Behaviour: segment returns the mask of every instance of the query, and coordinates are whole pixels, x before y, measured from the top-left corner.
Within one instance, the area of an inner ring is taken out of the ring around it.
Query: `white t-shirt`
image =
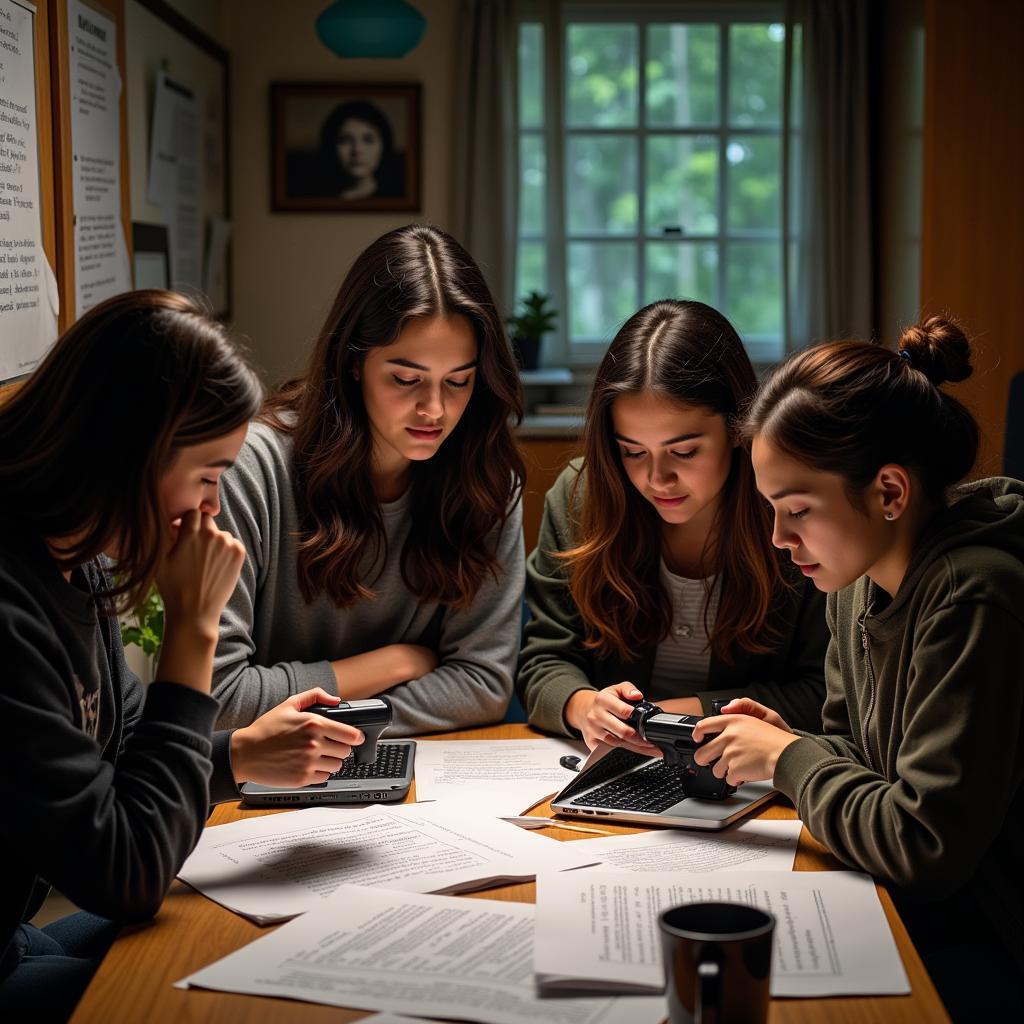
[[[660,579],[672,603],[672,617],[669,635],[658,645],[651,678],[651,692],[669,693],[677,697],[689,696],[698,690],[706,689],[710,657],[708,642],[709,631],[713,630],[719,599],[719,589],[716,576],[700,579],[691,579],[671,573],[662,559],[660,566]]]

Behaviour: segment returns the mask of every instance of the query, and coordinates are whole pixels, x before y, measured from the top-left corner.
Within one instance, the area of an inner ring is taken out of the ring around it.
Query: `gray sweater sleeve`
[[[282,488],[291,487],[286,448],[279,444],[258,442],[244,445],[236,464],[220,478],[221,508],[217,523],[242,541],[247,552],[238,583],[221,616],[212,692],[221,704],[217,725],[222,729],[246,726],[293,694],[318,686],[333,694],[337,692],[336,681],[329,660],[313,662],[285,661],[265,666],[252,663],[257,648],[253,635],[258,594],[268,578],[277,575],[279,558],[287,555],[289,548],[281,549]]]
[[[524,560],[521,502],[517,502],[498,535],[496,528],[495,552],[499,578],[488,577],[467,610],[447,609],[443,615],[438,653],[439,665],[433,672],[390,689],[387,694],[394,707],[394,722],[387,735],[396,736],[458,729],[502,720],[511,696],[521,633]]]

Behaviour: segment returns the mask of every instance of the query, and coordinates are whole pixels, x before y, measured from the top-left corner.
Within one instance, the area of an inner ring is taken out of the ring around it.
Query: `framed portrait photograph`
[[[277,211],[356,212],[421,210],[421,88],[419,84],[378,84],[307,82],[276,82],[271,85],[272,210]]]

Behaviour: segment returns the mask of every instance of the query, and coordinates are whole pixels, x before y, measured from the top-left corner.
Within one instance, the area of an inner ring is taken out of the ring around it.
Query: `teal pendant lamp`
[[[343,58],[398,58],[406,55],[420,42],[426,27],[426,19],[418,10],[404,0],[337,0],[317,16],[315,25],[318,38],[336,55]]]

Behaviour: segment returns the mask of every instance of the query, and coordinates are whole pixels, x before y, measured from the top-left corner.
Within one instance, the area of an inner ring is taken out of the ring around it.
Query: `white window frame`
[[[728,26],[739,22],[785,23],[785,4],[779,0],[747,0],[743,2],[687,2],[634,4],[618,0],[548,3],[537,0],[519,0],[514,25],[517,54],[520,24],[537,22],[543,26],[544,118],[541,128],[520,128],[518,108],[515,112],[514,165],[518,168],[521,136],[532,135],[544,138],[545,168],[545,234],[515,233],[516,261],[520,241],[544,242],[548,294],[559,314],[556,331],[546,339],[542,362],[547,366],[595,367],[621,324],[607,324],[605,338],[569,342],[568,247],[571,242],[623,242],[636,246],[637,309],[644,304],[645,269],[645,243],[655,241],[715,244],[718,248],[717,289],[720,303],[726,294],[726,248],[729,242],[776,241],[779,247],[781,323],[779,335],[743,334],[753,363],[766,366],[785,348],[787,303],[785,293],[785,206],[783,202],[786,118],[782,112],[776,126],[733,126],[728,121],[729,54]],[[570,235],[565,215],[565,150],[570,131],[563,120],[568,103],[564,48],[569,23],[631,23],[638,27],[639,109],[635,128],[571,128],[571,135],[629,136],[637,139],[638,220],[635,233],[619,235]],[[648,128],[645,123],[644,108],[647,25],[677,21],[719,25],[719,122],[715,126]],[[713,233],[657,236],[645,234],[646,139],[653,136],[687,137],[712,136],[718,139],[717,231]],[[727,231],[725,211],[728,202],[726,149],[729,137],[736,134],[778,138],[780,150],[780,218],[778,230]],[[514,187],[519,188],[518,172]]]

